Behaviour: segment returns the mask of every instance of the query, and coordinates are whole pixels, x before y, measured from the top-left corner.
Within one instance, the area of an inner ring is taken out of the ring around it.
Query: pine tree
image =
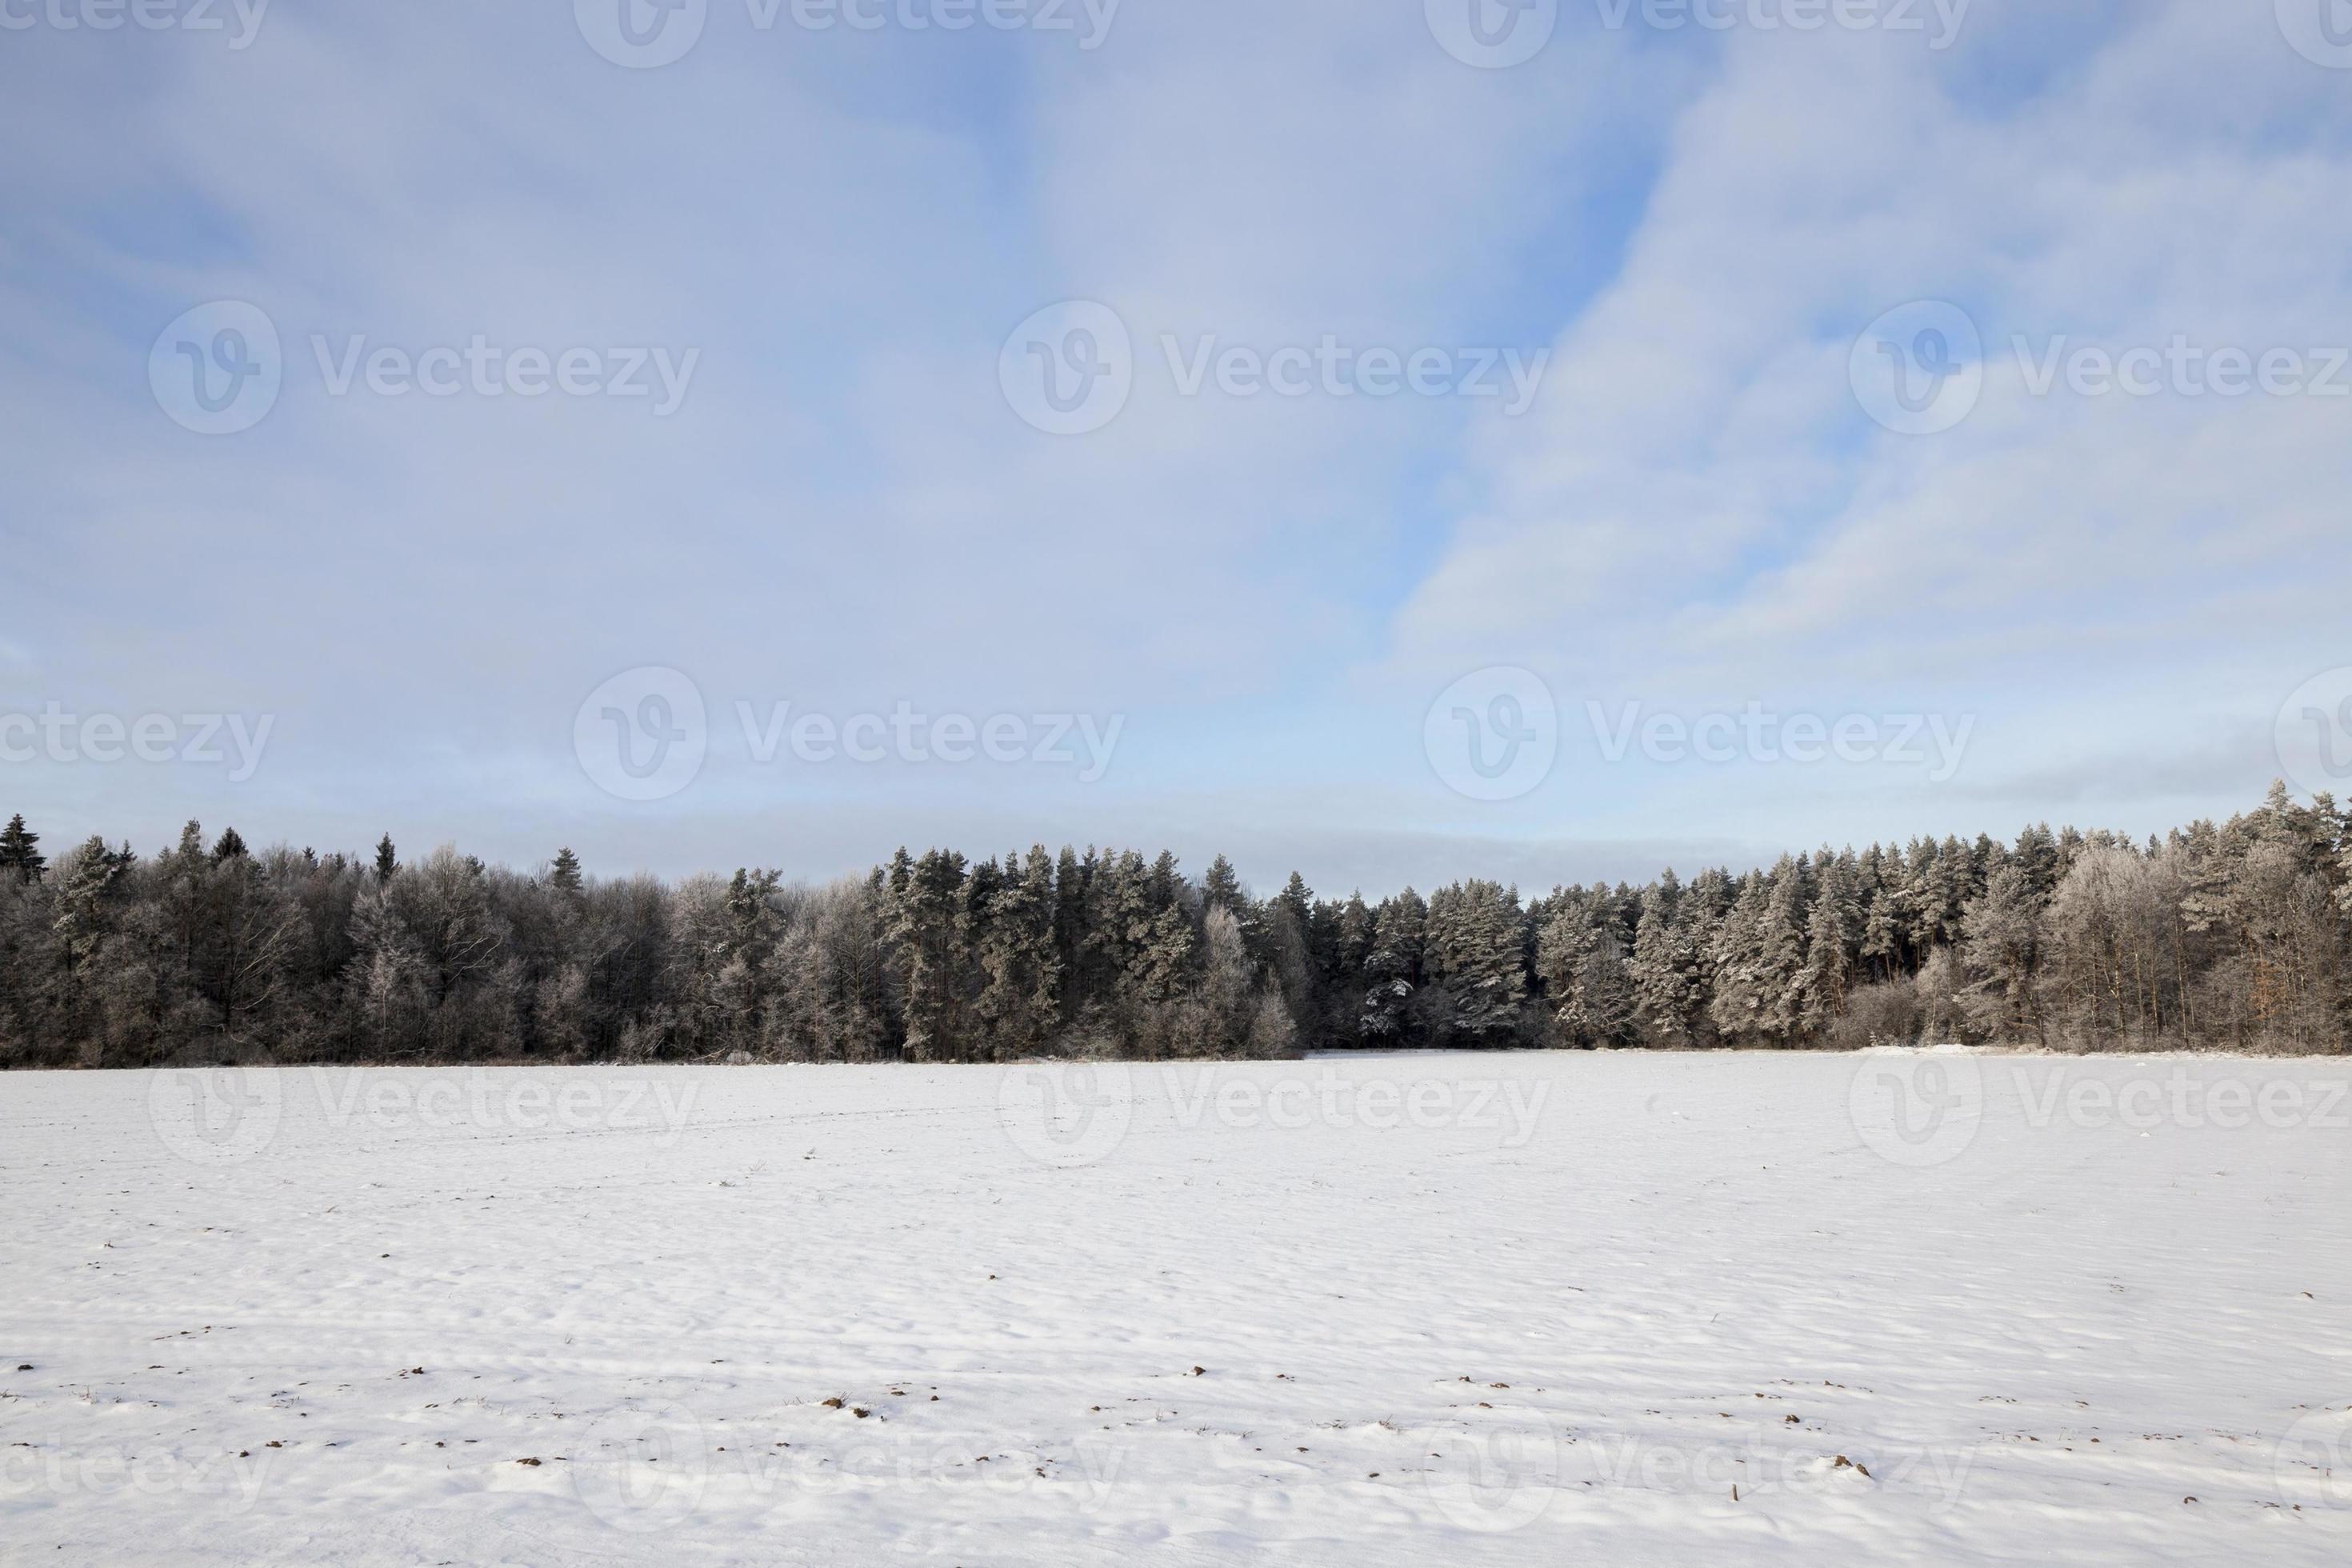
[[[127,848],[120,854],[110,849],[101,837],[94,836],[65,861],[59,880],[58,911],[53,926],[62,968],[60,990],[65,1029],[68,1039],[82,1039],[91,1008],[94,970],[114,923],[111,904],[132,860]]]
[[[1872,896],[1865,918],[1861,944],[1861,955],[1874,965],[1880,980],[1893,980],[1903,962],[1903,923],[1897,893],[1883,886]]]
[[[0,874],[14,873],[19,882],[27,884],[40,880],[46,868],[46,858],[36,850],[40,836],[28,830],[23,815],[16,815],[0,832]]]
[[[1249,901],[1233,866],[1225,856],[1220,854],[1214,858],[1204,878],[1202,890],[1204,908],[1226,908],[1240,917]]]
[[[1769,890],[1764,874],[1753,870],[1740,880],[1735,903],[1716,931],[1709,953],[1714,977],[1708,1013],[1715,1028],[1733,1043],[1752,1040],[1766,1026],[1767,992],[1759,978],[1762,932]]]
[[[1979,1016],[1990,1032],[2010,1043],[2041,1042],[2043,1032],[2036,985],[2041,931],[2046,902],[2035,890],[2033,872],[2025,865],[2011,865],[1994,872],[1984,893],[1970,904],[1963,919],[1966,955],[1970,968],[1985,975],[1976,993],[1984,1005]]]
[[[395,847],[390,834],[386,833],[381,838],[376,849],[374,867],[374,877],[379,886],[388,883],[398,868]]]
[[[903,1014],[906,1056],[919,1061],[955,1061],[962,1048],[958,931],[962,911],[966,861],[959,852],[930,850],[907,868],[894,863],[890,931],[904,963]]]
[[[550,883],[558,891],[567,894],[577,894],[583,890],[583,879],[578,858],[569,847],[561,847],[551,865]]]
[[[1671,868],[1659,884],[1643,892],[1629,972],[1636,1026],[1643,1037],[1653,1043],[1671,1046],[1694,1040],[1705,998],[1696,947],[1688,923],[1678,908],[1679,889]]]
[[[1430,900],[1425,946],[1427,971],[1440,1012],[1436,1021],[1441,1032],[1476,1047],[1491,1047],[1510,1042],[1522,1025],[1528,990],[1522,910],[1517,894],[1494,882],[1475,879],[1443,889]]]
[[[1361,1010],[1357,1032],[1367,1040],[1383,1043],[1414,1043],[1407,1038],[1410,1004],[1421,983],[1428,906],[1410,886],[1401,893],[1381,902],[1374,915],[1371,946],[1365,961]]]
[[[1065,845],[1059,852],[1055,869],[1052,933],[1055,959],[1058,1015],[1065,1019],[1075,1018],[1083,1001],[1082,967],[1086,953],[1086,911],[1092,856],[1083,864],[1071,846]]]
[[[1802,859],[1785,857],[1773,874],[1771,890],[1759,931],[1757,977],[1764,1028],[1783,1043],[1802,1033],[1803,997],[1801,984],[1808,955],[1808,868]]]
[[[1313,894],[1300,874],[1295,871],[1290,876],[1283,892],[1276,896],[1276,903],[1289,912],[1303,935],[1308,931],[1313,918]]]
[[[1795,1030],[1801,1035],[1819,1039],[1845,1011],[1850,989],[1854,941],[1853,904],[1843,886],[1833,881],[1817,899],[1807,922],[1806,962],[1796,984]]]
[[[1605,893],[1588,900],[1570,893],[1560,900],[1543,930],[1538,949],[1538,968],[1559,1029],[1570,1043],[1587,1047],[1624,1044],[1632,1037],[1636,998]]]
[[[1022,902],[1026,922],[1024,967],[1029,988],[1026,1022],[1027,1041],[1033,1046],[1043,1044],[1060,1025],[1061,961],[1057,939],[1058,895],[1055,861],[1041,843],[1030,848],[1023,874]]]
[[[1003,873],[974,882],[993,885],[977,952],[982,987],[975,1006],[993,1060],[1034,1051],[1044,1043],[1058,1023],[1058,965],[1054,937],[1055,897],[1053,859],[1042,845],[1030,850],[1025,868],[1016,875],[1017,856],[1007,855]]]

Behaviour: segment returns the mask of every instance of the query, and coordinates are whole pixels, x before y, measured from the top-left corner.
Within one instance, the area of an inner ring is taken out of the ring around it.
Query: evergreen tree
[[[1510,1042],[1524,1026],[1527,978],[1521,910],[1517,894],[1494,882],[1475,879],[1444,889],[1431,899],[1428,910],[1425,960],[1439,1043],[1492,1047]]]
[[[1203,879],[1202,890],[1204,908],[1226,908],[1239,916],[1246,908],[1249,900],[1229,859],[1220,853],[1213,860]]]
[[[19,883],[31,883],[42,879],[47,859],[36,848],[41,836],[28,830],[24,816],[20,814],[13,816],[5,827],[0,829],[0,875],[13,873]]]
[[[1381,903],[1374,913],[1371,945],[1365,960],[1361,1007],[1357,1031],[1367,1041],[1388,1044],[1420,1044],[1408,1037],[1411,1003],[1421,984],[1427,905],[1411,887]]]
[[[1869,962],[1881,980],[1892,980],[1903,962],[1904,941],[1903,934],[1904,924],[1898,893],[1883,886],[1871,898],[1864,921],[1861,945],[1861,955]]]
[[[1636,1030],[1647,1043],[1670,1046],[1689,1043],[1696,1038],[1706,997],[1696,942],[1680,908],[1680,888],[1670,868],[1660,883],[1643,893],[1629,971]]]
[[[715,1059],[740,1050],[791,1059],[986,1061],[1057,1048],[1154,1056],[1281,1055],[1318,1041],[1481,1047],[1575,1043],[1794,1045],[1876,1037],[2336,1052],[2352,1042],[2352,815],[2330,796],[2300,801],[2280,788],[2251,813],[2155,837],[2029,827],[2008,848],[1984,837],[1788,857],[1768,872],[1560,889],[1529,906],[1495,882],[1455,883],[1431,898],[1317,900],[1299,878],[1261,907],[1213,866],[1219,897],[1187,883],[1171,855],[1045,849],[971,863],[944,849],[908,855],[828,888],[788,887],[768,870],[664,885],[646,877],[590,883],[567,851],[541,877],[514,876],[448,847],[414,864],[264,847],[188,823],[175,847],[147,861],[93,838],[47,865],[19,822],[0,841],[0,1065],[131,1067],[231,1056],[283,1060]]]
[[[1740,880],[1735,903],[1716,931],[1709,953],[1714,980],[1709,1005],[1709,1019],[1717,1032],[1735,1043],[1751,1041],[1766,1028],[1769,998],[1761,976],[1762,934],[1769,889],[1762,872],[1751,872]]]
[[[1783,1044],[1804,1033],[1802,981],[1808,958],[1809,872],[1803,860],[1785,857],[1775,871],[1758,937],[1756,976],[1762,1023],[1767,1032]]]
[[[1982,1003],[1978,1014],[1989,1033],[2013,1042],[2042,1041],[2043,1030],[2035,983],[2045,901],[2035,889],[2035,873],[2028,864],[2012,864],[1994,872],[1984,893],[1970,903],[1962,920],[1967,958],[1971,968],[1984,975],[1976,991]]]
[[[388,883],[398,868],[395,847],[388,832],[380,838],[376,850],[374,864],[374,875],[378,885]]]
[[[1544,927],[1538,948],[1538,968],[1561,1035],[1571,1044],[1588,1047],[1628,1044],[1633,1033],[1636,1001],[1634,985],[1625,965],[1622,946],[1606,896],[1587,900],[1571,895],[1562,899]]]

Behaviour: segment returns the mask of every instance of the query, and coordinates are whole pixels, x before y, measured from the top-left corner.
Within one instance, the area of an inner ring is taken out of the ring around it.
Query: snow
[[[0,1560],[10,1563],[868,1563],[929,1555],[961,1563],[2108,1563],[2352,1561],[2352,1063],[2200,1058],[2008,1058],[1942,1054],[1354,1057],[1227,1066],[725,1068],[0,1075]]]

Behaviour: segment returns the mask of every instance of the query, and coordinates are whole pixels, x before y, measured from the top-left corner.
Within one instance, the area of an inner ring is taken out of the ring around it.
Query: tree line
[[[2032,826],[2007,845],[1984,837],[1788,855],[1769,868],[1558,889],[1537,899],[1479,879],[1378,900],[1318,898],[1296,873],[1270,898],[1255,897],[1222,856],[1195,881],[1169,853],[1038,847],[986,860],[937,848],[824,887],[791,884],[766,869],[683,880],[589,877],[569,847],[530,873],[496,867],[446,847],[404,863],[388,835],[370,856],[250,847],[233,827],[209,840],[197,823],[152,857],[96,837],[52,858],[21,816],[0,830],[0,1065],[122,1067],[187,1061],[998,1061],[1045,1055],[1271,1058],[1310,1048],[1803,1048],[1955,1040],[2095,1049],[2184,1047],[2316,1053],[2346,1050],[2352,1016],[2352,812],[2326,795],[2300,804],[2280,784],[2256,811],[2148,838]]]

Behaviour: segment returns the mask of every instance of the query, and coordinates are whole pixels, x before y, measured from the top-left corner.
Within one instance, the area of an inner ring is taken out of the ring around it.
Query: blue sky
[[[1536,887],[1838,842],[2071,820],[2143,831],[2250,804],[2282,770],[2311,788],[2331,776],[2277,741],[2346,670],[2352,399],[2326,395],[2328,350],[2352,342],[2352,77],[2319,29],[2323,2],[1918,5],[1925,28],[1779,26],[1780,0],[1717,0],[1714,29],[1567,0],[1531,58],[1487,69],[1447,51],[1444,0],[1123,1],[1098,33],[993,27],[815,31],[714,0],[681,58],[635,69],[592,47],[599,5],[215,7],[224,29],[71,26],[84,0],[0,6],[0,403],[8,439],[0,714],[171,718],[167,761],[0,740],[0,802],[62,841],[100,830],[152,847],[189,816],[323,848],[446,841],[525,865],[570,842],[595,870],[856,869],[902,843],[1130,842],[1337,889],[1490,873]],[[1053,714],[1120,726],[1101,776],[1062,761],[759,760],[736,709],[1018,717],[1033,751]],[[1185,392],[1160,340],[1266,356],[1297,345],[1542,359],[1532,399]],[[388,346],[410,361],[480,339],[501,353],[693,355],[679,399],[336,390],[334,367]],[[999,373],[1014,326],[1066,300],[1107,306],[1129,334],[1133,391],[1108,424],[1074,436],[1034,429]],[[1967,740],[1953,761],[1701,759],[1605,743],[1630,704],[1639,719],[1766,712],[1864,721],[1878,742],[1930,716]],[[701,766],[660,799],[623,799],[581,742],[582,706],[616,676],[677,670],[704,701]],[[1957,306],[1982,342],[1966,416],[1930,435],[1874,422],[1857,341],[1915,300]],[[277,396],[247,429],[200,435],[154,390],[150,357],[215,344],[222,317],[159,334],[220,300],[257,309],[278,338]],[[1442,692],[1500,669],[1557,712],[1555,759],[1508,799],[1478,799],[1426,721]],[[2037,390],[2036,366],[2171,345],[2294,354],[2320,391]],[[270,725],[253,768],[191,756],[204,715]]]

